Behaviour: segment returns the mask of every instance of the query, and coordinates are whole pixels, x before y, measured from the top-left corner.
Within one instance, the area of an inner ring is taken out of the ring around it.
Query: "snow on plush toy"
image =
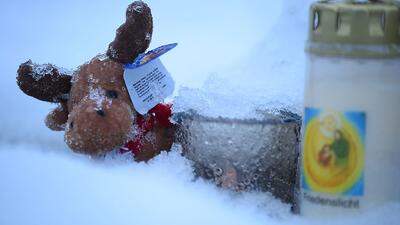
[[[159,104],[145,116],[138,114],[135,110],[128,93],[123,79],[124,69],[124,64],[133,62],[138,55],[146,51],[150,43],[153,28],[151,10],[146,4],[140,1],[136,1],[129,5],[126,14],[126,21],[117,30],[115,39],[109,46],[106,54],[96,56],[89,62],[81,66],[72,74],[50,64],[38,65],[29,61],[21,64],[18,70],[17,82],[21,90],[28,95],[41,100],[60,104],[46,118],[46,125],[51,129],[57,131],[65,130],[65,141],[73,151],[94,156],[101,155],[122,146],[121,152],[132,151],[137,161],[147,161],[156,155],[162,150],[170,149],[173,140],[173,127],[169,120],[171,113],[171,105]]]

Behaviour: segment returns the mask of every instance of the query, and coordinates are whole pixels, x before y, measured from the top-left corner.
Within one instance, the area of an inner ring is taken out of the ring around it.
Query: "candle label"
[[[170,74],[162,63],[159,57],[174,48],[178,44],[168,44],[160,47],[146,53],[138,56],[133,63],[125,65],[124,78],[127,89],[136,111],[143,115],[147,113],[147,112],[173,93],[175,84]]]
[[[304,136],[302,158],[301,185],[303,192],[303,199],[318,204],[349,208],[359,208],[358,198],[364,195],[364,167],[366,115],[364,112],[342,112],[312,108],[306,108],[304,119]]]

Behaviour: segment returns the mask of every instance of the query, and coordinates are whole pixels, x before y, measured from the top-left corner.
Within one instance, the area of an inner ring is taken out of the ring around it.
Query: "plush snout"
[[[133,121],[135,121],[135,117],[130,106],[126,103],[122,101],[102,101],[90,99],[85,99],[75,107],[70,114],[66,126],[65,139],[70,148],[76,152],[94,156],[104,154],[125,144],[133,134]]]

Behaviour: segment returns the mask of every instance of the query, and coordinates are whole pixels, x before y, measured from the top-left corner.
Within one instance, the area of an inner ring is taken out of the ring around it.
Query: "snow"
[[[221,116],[231,118],[256,118],[260,116],[256,111],[274,108],[284,108],[298,114],[302,114],[302,101],[305,65],[304,44],[306,40],[308,21],[308,7],[303,7],[313,1],[307,0],[300,3],[293,1],[282,1],[284,10],[275,23],[269,23],[272,18],[268,18],[264,25],[270,26],[263,35],[264,39],[255,43],[249,51],[231,65],[213,72],[205,80],[201,87],[187,87],[179,89],[175,107],[175,111],[185,111],[189,109],[194,109],[200,114],[213,117]]]
[[[329,220],[308,220],[289,214],[290,207],[267,195],[258,193],[250,193],[238,194],[220,190],[211,184],[200,180],[193,182],[190,163],[181,157],[178,150],[171,153],[162,155],[147,164],[132,163],[123,159],[90,160],[82,156],[69,153],[56,153],[62,149],[50,148],[43,148],[32,145],[18,144],[7,145],[0,145],[0,175],[2,179],[0,197],[0,224],[30,224],[34,225],[53,224],[153,224],[206,224],[213,225],[228,224],[232,225],[241,224],[280,224],[285,225],[296,224],[300,225],[317,224],[398,224],[400,205],[396,204],[384,206],[366,214],[351,218],[344,218]]]
[[[54,66],[48,63],[44,64],[35,64],[30,60],[26,62],[26,66],[32,68],[32,72],[29,74],[35,81],[39,81],[40,80],[47,75],[51,74],[53,73],[53,69],[56,69],[59,73],[60,76],[72,76],[73,72],[70,70],[60,67]]]
[[[291,214],[289,207],[267,194],[255,193],[238,194],[218,189],[212,184],[202,180],[194,180],[189,162],[180,156],[178,146],[171,154],[163,154],[147,164],[139,164],[123,158],[92,159],[72,153],[63,142],[63,133],[51,132],[45,126],[43,119],[54,105],[35,100],[23,94],[17,87],[15,78],[18,65],[30,59],[37,63],[49,63],[66,68],[75,68],[105,50],[115,34],[115,30],[124,20],[126,7],[131,1],[93,1],[51,1],[39,0],[31,3],[19,1],[0,1],[0,26],[2,31],[0,37],[0,69],[2,79],[0,83],[0,98],[3,103],[0,112],[0,217],[0,224],[215,224],[399,224],[400,203],[388,204],[352,218],[317,220],[302,218]],[[258,108],[283,107],[299,112],[301,107],[304,66],[303,45],[306,33],[307,6],[311,1],[282,0],[272,1],[180,1],[148,0],[153,12],[155,27],[151,49],[167,43],[179,42],[179,47],[163,58],[163,62],[177,81],[176,109],[196,108],[203,114],[213,116],[224,115],[241,118],[258,116],[253,111]]]
[[[46,74],[50,74],[51,73],[53,69],[51,65],[49,64],[45,64],[41,65],[33,66],[33,73],[32,77],[37,81],[38,81],[43,78]],[[30,62],[29,64],[31,64]]]
[[[104,89],[96,88],[92,87],[99,82],[98,80],[93,77],[93,74],[89,74],[88,79],[89,89],[89,93],[88,98],[96,103],[96,107],[95,110],[101,110],[101,109],[103,105],[110,106],[112,103],[111,99],[107,98],[106,99],[106,94]]]
[[[132,9],[138,13],[141,13],[143,10],[143,6],[141,5],[135,5],[135,6],[128,10],[130,10],[130,13]]]

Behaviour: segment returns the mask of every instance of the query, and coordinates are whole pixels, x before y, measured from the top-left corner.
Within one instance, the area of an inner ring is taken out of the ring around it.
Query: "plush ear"
[[[151,40],[153,28],[153,21],[151,13],[151,10],[148,5],[141,1],[136,1],[128,6],[126,13],[126,22],[117,29],[116,36],[113,42],[111,42],[108,48],[107,55],[113,60],[124,64],[133,62],[136,57],[141,53],[145,52],[149,45]]]
[[[49,113],[46,118],[45,121],[46,126],[50,129],[54,131],[61,131],[65,130],[65,128],[68,118],[68,113],[69,115],[68,108],[66,102],[63,102],[59,104],[59,106]]]
[[[41,65],[32,63],[32,61],[30,60],[19,66],[17,78],[17,83],[21,90],[26,94],[40,100],[51,102],[65,102],[68,98],[71,87],[71,83],[72,73],[67,72],[60,69],[50,64],[45,64]]]

